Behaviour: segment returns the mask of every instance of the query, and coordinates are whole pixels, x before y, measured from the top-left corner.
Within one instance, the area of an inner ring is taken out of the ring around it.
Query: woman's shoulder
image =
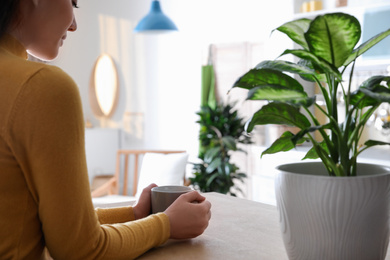
[[[26,65],[31,72],[30,78],[37,77],[41,77],[45,79],[50,80],[57,82],[61,80],[65,80],[73,82],[73,79],[63,70],[61,68],[54,65],[47,64],[43,63],[27,61]]]
[[[17,99],[19,103],[32,104],[35,106],[38,104],[48,110],[55,108],[62,107],[63,109],[67,109],[77,103],[80,103],[80,96],[79,89],[75,82],[67,73],[57,66],[41,63],[25,61],[22,66],[24,73],[20,71],[18,73],[22,75],[19,82],[14,82],[17,90],[14,94],[17,96],[15,100]]]
[[[79,90],[76,84],[70,76],[59,67],[43,63],[30,61],[14,56],[11,59],[10,55],[0,55],[0,78],[2,79],[0,82],[0,102],[6,102],[11,104],[17,102],[25,103],[33,100],[36,102],[45,102],[48,100],[52,100],[57,102],[66,99],[75,99],[79,98]]]
[[[71,77],[59,67],[52,65],[40,62],[32,61],[23,59],[15,56],[11,57],[4,56],[0,63],[0,76],[7,79],[7,85],[12,85],[14,88],[18,86],[22,87],[26,85],[30,85],[33,83],[36,87],[40,87],[44,88],[53,84],[64,83],[60,85],[75,85],[75,83]]]
[[[26,79],[25,85],[31,88],[45,90],[43,91],[48,91],[48,90],[52,91],[56,90],[61,91],[65,89],[69,90],[70,89],[78,89],[76,84],[72,78],[62,69],[56,66],[47,64],[43,64],[34,62],[28,62],[25,66],[31,66],[30,70],[31,72]]]

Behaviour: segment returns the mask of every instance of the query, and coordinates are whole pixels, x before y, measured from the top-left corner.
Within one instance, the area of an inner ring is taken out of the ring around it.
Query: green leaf
[[[229,164],[231,163],[226,163],[225,166],[224,171],[225,175],[229,175],[234,172],[235,168],[234,165]]]
[[[271,69],[297,74],[304,76],[312,80],[314,80],[315,75],[316,75],[315,71],[308,68],[304,66],[287,61],[280,60],[276,60],[270,61],[267,60],[260,63],[256,66],[256,69],[267,69],[265,68]]]
[[[206,171],[207,173],[211,173],[215,171],[221,164],[222,163],[221,158],[219,158],[219,157],[215,159],[207,166]]]
[[[351,100],[351,104],[355,104],[360,100],[359,107],[360,108],[367,106],[377,105],[383,102],[390,102],[390,91],[389,86],[390,76],[374,76],[363,82],[361,86],[359,87],[358,92],[353,94]],[[386,82],[387,86],[381,85],[382,82]]]
[[[222,137],[222,141],[227,148],[234,151],[238,149],[237,148],[236,143],[234,138],[230,136],[224,136],[226,137]]]
[[[311,62],[315,69],[318,69],[320,73],[328,73],[332,75],[340,81],[342,80],[342,76],[340,72],[333,66],[324,60],[323,60],[316,56],[314,54],[304,50],[287,50],[281,55],[292,54],[300,58]],[[306,74],[302,76],[307,76]],[[316,76],[319,77],[319,75]]]
[[[247,177],[247,174],[240,172],[241,173],[236,173],[235,177],[236,176],[238,177],[236,178],[242,179]]]
[[[246,127],[246,132],[251,132],[255,125],[277,124],[282,125],[296,126],[302,129],[309,127],[310,123],[306,116],[299,112],[297,108],[291,105],[283,103],[278,103],[274,102],[264,106],[252,116],[252,118],[247,122]]]
[[[351,53],[347,59],[344,63],[344,66],[346,66],[350,64],[351,62],[364,53],[381,41],[390,35],[390,29],[387,30],[376,35],[365,42],[363,43]]]
[[[306,134],[309,133],[314,132],[321,129],[329,129],[330,124],[326,124],[324,125],[314,126],[308,127],[304,129],[303,129],[296,134],[292,140],[295,143],[303,143],[303,139]]]
[[[214,178],[217,178],[219,174],[218,173],[218,172],[214,174],[207,180],[206,185],[206,187],[210,187],[211,183],[216,179]]]
[[[390,102],[390,89],[380,85],[378,85],[374,90],[363,88],[359,90],[364,93],[367,96],[371,98],[376,100],[381,103],[384,102]]]
[[[251,69],[251,70],[238,79],[234,84],[233,87],[237,87],[247,89],[251,89],[263,85],[279,85],[287,87],[291,89],[299,90],[300,91],[304,91],[303,88],[299,82],[293,78],[277,70],[269,69]]]
[[[288,75],[285,74],[278,70],[266,68],[261,68],[259,69],[253,69],[247,73],[237,81],[234,87],[242,87],[250,90],[248,93],[248,99],[253,100],[271,100],[287,102],[293,104],[307,106],[313,105],[314,99],[312,98],[308,98],[301,84],[296,80]],[[263,65],[272,66],[272,64],[280,69],[282,65],[282,63],[276,63],[270,61],[266,63],[259,64],[260,68]],[[285,66],[288,63],[283,63]]]
[[[312,21],[308,30],[305,34],[305,37],[311,52],[318,57],[323,59],[337,68],[341,67],[349,57],[360,38],[361,32],[361,28],[358,20],[353,16],[343,13],[332,13],[318,16]]]
[[[289,131],[286,131],[276,140],[271,144],[271,146],[262,152],[261,157],[266,154],[272,154],[280,152],[285,152],[290,150],[294,148],[295,147],[295,143],[291,140],[294,138],[294,134]]]
[[[319,157],[314,147],[312,147],[306,154],[304,158],[301,160],[310,159],[318,159]],[[327,145],[325,141],[324,141],[319,144],[323,149],[329,153],[329,150]]]
[[[357,107],[359,109],[361,109],[365,107],[375,106],[378,105],[378,101],[368,96],[359,90],[357,90],[351,94],[350,101],[351,105],[353,105]]]
[[[380,145],[390,145],[390,143],[388,142],[379,141],[375,140],[368,140],[363,144],[367,147],[370,147]]]
[[[309,61],[311,60],[300,59],[297,63],[298,64],[301,66],[303,66],[314,72],[315,72],[316,76],[315,77],[318,81],[322,82],[326,82],[326,75],[322,73],[320,75],[320,72],[317,73],[316,69],[314,67],[313,62]],[[299,74],[300,77],[305,80],[311,82],[315,82],[315,79],[312,77],[307,77],[307,76],[303,74]]]
[[[214,148],[209,148],[206,152],[204,156],[204,160],[207,164],[208,163],[212,162],[215,157],[217,157],[220,152],[220,147],[212,147]]]
[[[308,49],[308,47],[304,34],[307,30],[309,27],[311,20],[306,18],[302,18],[304,19],[293,20],[295,21],[288,22],[277,28],[275,29],[281,32],[286,34],[289,38],[301,46],[305,49]]]
[[[386,76],[376,75],[378,76],[373,76],[364,81],[359,87],[360,88],[374,89],[377,85],[383,82],[387,82],[386,83],[389,87],[390,76]]]
[[[283,101],[285,102],[290,100],[292,101],[296,100],[297,102],[292,102],[294,103],[298,103],[299,100],[307,100],[308,98],[306,93],[301,91],[293,90],[282,86],[276,85],[264,85],[251,89],[248,93],[248,98],[246,99],[253,100],[262,100]]]

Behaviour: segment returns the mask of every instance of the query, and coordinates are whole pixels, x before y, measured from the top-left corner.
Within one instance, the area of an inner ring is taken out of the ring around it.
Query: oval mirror
[[[108,117],[112,116],[117,104],[118,96],[118,77],[116,68],[115,64],[113,60],[110,56],[106,54],[102,54],[97,60],[94,66],[91,77],[90,84],[90,89],[89,94],[91,107],[94,114],[99,117]]]

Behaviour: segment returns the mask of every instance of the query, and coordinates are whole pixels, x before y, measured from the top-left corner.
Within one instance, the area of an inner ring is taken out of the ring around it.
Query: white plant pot
[[[329,177],[321,161],[312,163],[299,163],[282,165],[278,167],[279,173],[275,182],[276,199],[280,218],[281,229],[284,243],[289,259],[310,260],[316,259],[333,260],[358,260],[362,259],[373,260],[385,259],[389,240],[390,172],[390,167],[367,164],[358,164],[358,177]]]

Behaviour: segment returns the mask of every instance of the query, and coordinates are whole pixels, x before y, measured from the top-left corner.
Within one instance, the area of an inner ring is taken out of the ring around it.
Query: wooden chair
[[[114,176],[110,177],[105,183],[93,190],[91,194],[93,198],[95,205],[100,204],[96,202],[98,199],[98,197],[105,196],[105,199],[110,200],[109,196],[114,199],[114,198],[118,199],[131,200],[135,201],[135,196],[137,192],[138,187],[139,173],[141,163],[146,153],[168,154],[179,153],[186,153],[186,151],[178,150],[173,151],[167,150],[118,150],[116,160],[116,170]],[[129,180],[129,176],[130,162],[133,163],[132,167],[132,171],[130,171],[133,175],[132,185],[133,189],[131,196],[128,196],[128,192],[127,189]],[[183,172],[183,184],[188,185],[185,176],[185,172]],[[123,169],[123,175],[120,174],[121,168]],[[120,183],[123,183],[122,189],[120,189]],[[124,181],[120,182],[120,177],[122,177]],[[122,191],[120,194],[120,190]],[[123,161],[123,168],[122,166]]]

